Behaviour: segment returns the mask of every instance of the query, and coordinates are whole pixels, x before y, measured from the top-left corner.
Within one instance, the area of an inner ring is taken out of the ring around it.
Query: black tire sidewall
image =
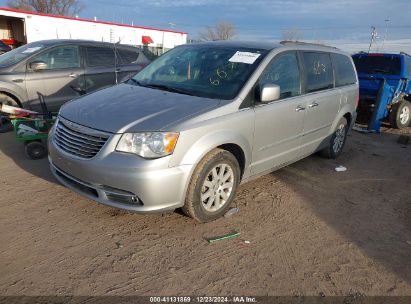
[[[193,204],[193,209],[196,218],[202,222],[209,222],[221,217],[227,211],[231,204],[235,196],[237,188],[239,183],[240,177],[240,170],[238,162],[236,158],[230,153],[223,150],[205,163],[195,182],[195,186],[192,195],[191,199]],[[226,163],[232,168],[234,175],[234,183],[232,191],[230,196],[228,200],[225,205],[215,212],[210,212],[204,209],[202,205],[201,198],[201,192],[203,183],[207,176],[214,166],[222,163]]]
[[[5,133],[13,130],[13,126],[11,122],[8,118],[0,118],[0,133]]]
[[[40,142],[30,142],[25,145],[25,151],[28,158],[35,160],[41,159],[47,156],[47,150],[44,144]],[[36,154],[36,151],[40,152]]]

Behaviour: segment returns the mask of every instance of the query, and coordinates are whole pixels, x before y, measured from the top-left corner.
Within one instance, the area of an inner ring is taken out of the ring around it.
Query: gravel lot
[[[337,160],[327,160],[315,155],[276,172],[242,185],[234,203],[241,210],[236,215],[206,224],[198,224],[178,212],[154,215],[131,214],[97,204],[74,193],[58,184],[50,174],[46,160],[34,161],[25,158],[22,144],[14,142],[13,134],[0,134],[0,270],[0,295],[7,295],[275,295],[411,295],[411,145],[403,146],[397,143],[398,132],[386,128],[382,135],[351,133],[343,155]],[[211,244],[206,243],[206,238],[232,232],[241,232],[240,237]],[[333,168],[342,164],[349,169],[345,172],[335,172]],[[410,129],[402,131],[411,134]]]

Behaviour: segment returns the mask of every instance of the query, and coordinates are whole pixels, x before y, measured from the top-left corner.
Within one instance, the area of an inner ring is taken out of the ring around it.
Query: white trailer
[[[82,39],[118,43],[137,46],[141,46],[146,45],[150,47],[163,50],[170,49],[187,42],[187,32],[181,32],[177,31],[122,24],[86,19],[52,15],[17,10],[5,8],[0,8],[0,39],[11,46],[17,47],[23,44],[41,40],[54,39]]]

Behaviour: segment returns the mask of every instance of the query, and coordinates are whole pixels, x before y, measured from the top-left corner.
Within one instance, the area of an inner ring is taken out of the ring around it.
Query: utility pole
[[[391,19],[387,18],[385,20],[385,33],[384,38],[383,40],[381,49],[385,48],[384,47],[385,41],[387,39],[388,29],[388,23],[390,20]]]
[[[369,54],[371,49],[371,48],[374,41],[377,36],[377,34],[375,26],[372,26],[371,29],[371,39],[368,51]]]

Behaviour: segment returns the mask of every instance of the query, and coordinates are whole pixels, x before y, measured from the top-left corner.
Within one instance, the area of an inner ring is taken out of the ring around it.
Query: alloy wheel
[[[346,132],[345,128],[346,129],[344,124],[341,124],[338,128],[335,133],[335,137],[333,145],[333,149],[334,153],[338,153],[342,148],[345,140]]]
[[[206,211],[210,212],[214,212],[222,208],[226,203],[232,194],[232,190],[234,185],[234,174],[233,170],[229,164],[225,163],[215,165],[207,175],[203,183],[201,193],[201,201],[202,205]]]
[[[410,110],[408,106],[404,106],[401,111],[400,114],[400,120],[401,124],[405,125],[409,120],[410,116]]]

